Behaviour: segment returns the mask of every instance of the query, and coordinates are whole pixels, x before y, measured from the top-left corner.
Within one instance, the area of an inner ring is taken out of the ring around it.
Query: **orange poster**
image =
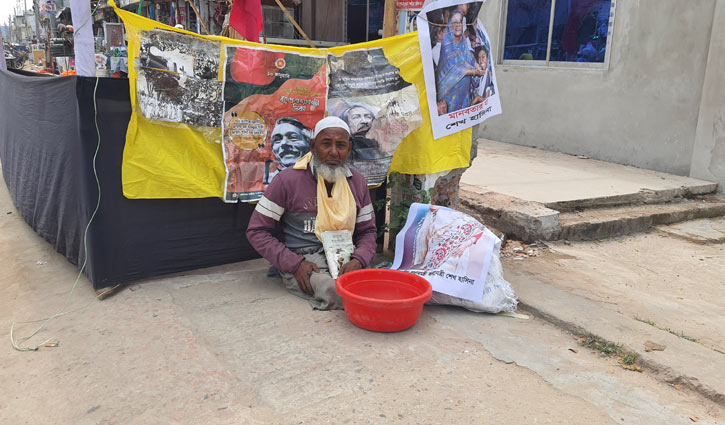
[[[307,55],[270,49],[227,46],[224,74],[224,110],[222,126],[226,175],[224,198],[226,202],[253,202],[259,199],[267,186],[282,169],[292,166],[300,158],[308,152],[314,126],[324,116],[327,92],[327,69],[325,56]]]

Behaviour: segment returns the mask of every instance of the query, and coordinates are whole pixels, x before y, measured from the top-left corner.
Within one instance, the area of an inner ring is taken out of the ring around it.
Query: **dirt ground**
[[[725,422],[724,409],[693,394],[675,389],[644,374],[622,370],[615,361],[578,346],[573,337],[534,317],[523,319],[477,314],[454,308],[426,307],[418,323],[408,331],[392,334],[368,332],[352,325],[341,312],[314,312],[306,302],[285,292],[277,281],[266,277],[267,262],[257,260],[136,282],[108,299],[97,301],[88,281],[82,278],[66,314],[49,323],[32,342],[51,338],[60,345],[33,352],[17,352],[10,346],[9,329],[15,322],[15,338],[32,332],[38,323],[21,323],[50,316],[62,306],[78,271],[19,219],[4,186],[0,184],[0,257],[4,266],[0,279],[0,330],[5,335],[0,346],[0,408],[3,424],[72,424],[417,423],[690,424],[694,417],[700,423],[713,424]]]
[[[549,249],[542,251],[542,255],[521,260],[509,258],[504,261],[505,267],[514,267],[527,273],[544,282],[598,302],[606,307],[666,331],[672,332],[725,354],[725,285],[725,250],[723,244],[701,244],[675,237],[657,230],[646,233],[592,242],[547,242]]]

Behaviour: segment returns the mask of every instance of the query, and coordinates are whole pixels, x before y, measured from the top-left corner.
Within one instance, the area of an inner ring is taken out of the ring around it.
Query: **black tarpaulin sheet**
[[[121,163],[130,109],[128,80],[78,77],[54,78],[22,75],[16,72],[0,71],[0,157],[5,181],[18,212],[31,227],[75,265],[83,261],[83,231],[99,199],[93,169],[93,158],[98,139],[95,121],[96,113],[101,140],[96,166],[101,189],[100,208],[88,231],[88,261],[85,274],[96,289],[153,276],[245,260],[259,257],[243,235],[254,207],[247,204],[226,204],[218,199],[130,200],[123,197],[121,183]]]

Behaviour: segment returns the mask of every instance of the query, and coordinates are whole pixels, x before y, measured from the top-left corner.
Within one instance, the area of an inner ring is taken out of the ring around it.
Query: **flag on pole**
[[[263,28],[263,19],[261,5],[261,0],[235,0],[231,10],[229,23],[231,27],[248,41],[256,42],[260,42],[259,35]]]

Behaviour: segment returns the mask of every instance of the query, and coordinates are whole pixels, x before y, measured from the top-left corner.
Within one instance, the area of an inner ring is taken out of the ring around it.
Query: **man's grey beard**
[[[346,163],[338,167],[330,167],[321,162],[314,154],[311,162],[314,168],[315,173],[320,176],[329,183],[335,183],[343,179],[347,178],[349,167]]]

